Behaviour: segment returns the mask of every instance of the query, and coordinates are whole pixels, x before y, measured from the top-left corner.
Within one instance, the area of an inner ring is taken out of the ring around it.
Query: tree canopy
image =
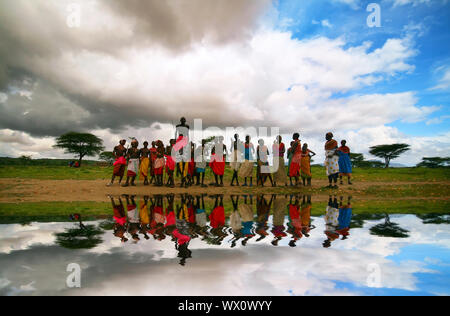
[[[113,153],[113,152],[108,151],[104,151],[99,154],[99,159],[108,163],[112,165],[115,160],[115,157]]]
[[[379,145],[371,147],[369,153],[377,157],[385,159],[385,168],[388,168],[391,160],[397,158],[403,153],[409,150],[410,150],[410,145],[406,144],[399,143],[397,144],[389,144]]]
[[[350,159],[354,167],[369,168],[376,168],[383,167],[384,163],[380,161],[372,160],[369,161],[364,158],[363,154],[359,153],[350,153]]]
[[[81,166],[81,161],[84,156],[95,156],[99,154],[103,149],[104,151],[103,141],[99,138],[92,134],[86,133],[69,132],[60,136],[56,140],[56,144],[52,147],[64,149],[65,153],[72,154],[76,154],[78,157],[79,163]]]
[[[416,166],[418,167],[422,167],[433,168],[446,167],[450,166],[450,157],[423,157],[421,162]]]
[[[385,221],[385,223],[380,224],[373,226],[370,230],[371,235],[376,235],[382,237],[405,238],[409,237],[409,231],[400,227],[397,223],[390,222],[390,218],[388,214],[386,214]]]
[[[102,243],[101,235],[103,234],[103,231],[99,228],[93,225],[88,225],[83,228],[70,228],[63,232],[55,234],[56,238],[56,244],[62,247],[70,249],[89,249],[93,248]]]

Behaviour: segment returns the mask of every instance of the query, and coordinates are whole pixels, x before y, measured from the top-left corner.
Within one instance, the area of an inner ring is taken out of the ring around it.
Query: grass
[[[85,165],[80,168],[70,168],[66,166],[33,166],[25,165],[21,166],[9,165],[2,165],[0,168],[0,178],[44,179],[47,180],[63,180],[67,179],[82,180],[110,179],[112,172],[112,167],[104,167],[89,165]],[[450,168],[391,168],[387,169],[381,168],[354,168],[353,173],[354,180],[359,182],[374,181],[379,182],[402,181],[429,182],[433,182],[446,181],[450,180]],[[327,179],[324,167],[318,166],[313,166],[312,171],[313,179],[319,179],[323,180]],[[231,181],[232,173],[231,169],[227,167],[224,180],[227,183]],[[210,169],[206,175],[206,181],[209,182],[213,180]]]
[[[0,178],[14,178],[29,179],[52,180],[65,180],[69,179],[76,180],[83,180],[110,179],[112,172],[112,167],[85,166],[78,168],[70,168],[66,166],[2,166],[0,169]]]
[[[427,197],[431,198],[436,197],[446,197],[450,196],[450,186],[443,184],[430,184],[417,184],[399,185],[379,186],[375,185],[361,191],[364,195],[374,195],[380,197],[389,197],[393,198],[400,197]]]
[[[17,215],[24,216],[36,216],[44,213],[47,216],[68,216],[69,214],[78,213],[88,215],[101,215],[108,214],[111,204],[104,202],[33,202],[29,203],[0,203],[0,216],[13,216]]]

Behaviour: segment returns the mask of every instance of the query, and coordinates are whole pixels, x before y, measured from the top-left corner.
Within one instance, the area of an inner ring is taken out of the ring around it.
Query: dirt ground
[[[178,187],[174,188],[147,186],[140,183],[135,187],[120,187],[117,183],[110,187],[106,187],[107,181],[101,180],[41,180],[19,179],[0,179],[0,203],[7,203],[57,201],[65,202],[76,201],[87,201],[98,202],[105,201],[108,195],[116,196],[123,194],[145,195],[162,194],[174,194],[189,193],[194,195],[203,193],[210,194],[256,194],[260,193],[271,194],[297,194],[302,193],[326,197],[330,194],[343,195],[351,195],[365,198],[366,199],[380,199],[376,196],[372,196],[365,194],[364,190],[372,186],[385,186],[387,190],[396,186],[402,185],[419,184],[427,184],[427,182],[369,182],[355,183],[351,186],[347,185],[340,186],[338,190],[324,190],[323,187],[327,185],[327,181],[322,181],[318,180],[314,181],[312,188],[298,187],[280,187],[276,188],[268,187],[233,187],[229,186],[221,187],[213,187],[203,188],[195,186],[186,189]],[[405,197],[401,199],[415,199],[419,198],[423,199],[429,197]],[[447,182],[431,182],[428,184],[450,184]],[[448,201],[449,197],[433,197],[436,199],[444,199]]]

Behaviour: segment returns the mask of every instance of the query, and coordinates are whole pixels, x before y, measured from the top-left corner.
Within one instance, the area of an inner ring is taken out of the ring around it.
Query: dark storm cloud
[[[145,100],[124,95],[113,102],[105,102],[95,95],[83,95],[56,89],[53,85],[46,81],[32,78],[28,75],[15,77],[15,92],[8,94],[8,98],[4,103],[0,103],[0,129],[8,129],[26,132],[34,136],[58,136],[68,131],[86,131],[96,129],[109,129],[115,133],[128,126],[139,128],[150,127],[153,122],[165,122],[176,123],[179,116],[193,117],[209,117],[208,124],[215,126],[221,126],[232,123],[240,124],[239,115],[227,109],[225,102],[218,97],[205,95],[180,98],[174,101],[157,101],[153,103]],[[180,111],[180,103],[185,109]]]
[[[90,65],[67,63],[83,54],[96,54],[97,59],[121,56],[124,50],[134,49],[138,51],[148,46],[159,46],[176,55],[196,43],[207,42],[218,45],[247,39],[256,25],[258,19],[272,0],[222,0],[162,1],[158,0],[144,1],[102,1],[93,9],[89,7],[93,2],[86,1],[74,2],[81,4],[83,26],[78,29],[71,29],[66,26],[67,5],[75,1],[43,1],[5,0],[0,2],[0,91],[8,93],[8,99],[0,105],[0,128],[24,131],[36,136],[56,136],[69,130],[85,130],[103,128],[118,130],[127,125],[140,127],[149,126],[155,122],[175,122],[180,115],[210,118],[209,125],[220,125],[225,122],[224,117],[232,118],[235,113],[229,112],[217,117],[217,111],[225,109],[227,102],[220,97],[206,93],[180,95],[169,100],[163,98],[155,99],[138,95],[131,88],[117,96],[105,98],[105,92],[91,86],[86,78]],[[106,16],[107,20],[92,27],[92,23]],[[26,86],[23,81],[27,77],[34,85]],[[31,93],[31,98],[23,95],[19,91]],[[180,107],[187,112],[180,113]]]
[[[164,1],[156,0],[145,1],[135,0],[113,1],[107,2],[111,9],[132,22],[134,34],[143,39],[155,40],[172,49],[179,49],[188,46],[192,43],[207,39],[216,43],[224,43],[240,39],[250,35],[256,23],[256,19],[271,2],[270,0],[216,0],[212,1],[198,0],[185,1],[181,0]]]

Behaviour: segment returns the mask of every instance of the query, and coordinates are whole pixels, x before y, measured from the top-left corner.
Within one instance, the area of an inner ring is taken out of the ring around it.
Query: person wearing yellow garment
[[[140,170],[139,168],[140,173],[144,178],[144,185],[149,185],[148,176],[149,167],[150,163],[150,150],[148,147],[148,142],[146,141],[143,143],[144,147],[140,149]]]
[[[307,186],[311,186],[312,173],[311,172],[311,158],[316,155],[314,152],[308,149],[308,144],[304,143],[302,148],[301,155],[301,159],[300,174],[302,179],[303,185],[304,186],[309,185]]]

